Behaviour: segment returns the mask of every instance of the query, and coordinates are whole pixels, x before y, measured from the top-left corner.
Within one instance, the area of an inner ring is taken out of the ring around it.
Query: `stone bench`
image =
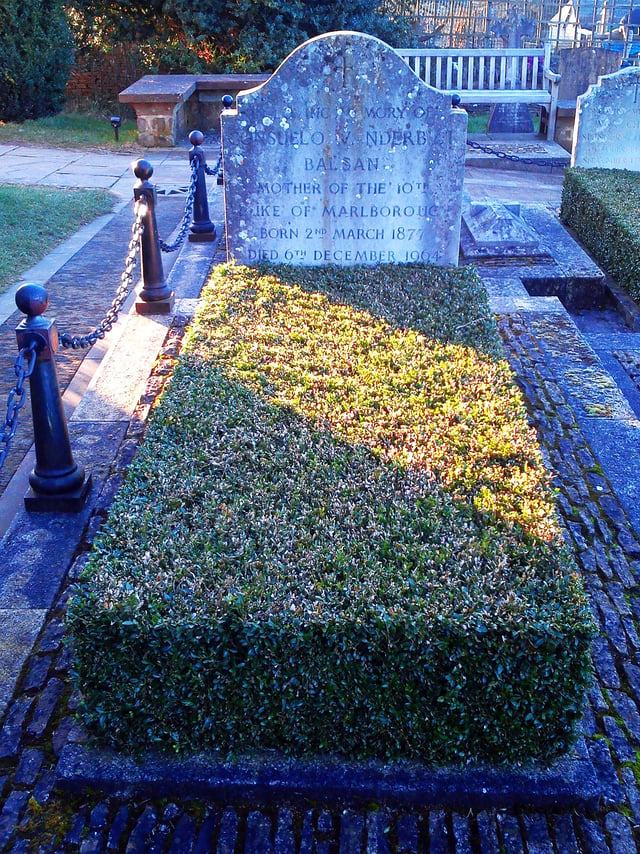
[[[165,75],[145,75],[119,94],[119,102],[133,106],[135,111],[140,144],[148,147],[173,146],[180,142],[191,129],[213,127],[217,125],[223,95],[228,94],[235,96],[239,91],[255,87],[268,79],[269,74],[224,74],[180,75],[169,74]]]
[[[456,49],[397,49],[396,51],[422,80],[433,87],[458,95],[462,104],[492,105],[521,103],[541,105],[548,113],[547,138],[553,140],[554,134],[560,76],[550,70],[550,49],[544,48]]]

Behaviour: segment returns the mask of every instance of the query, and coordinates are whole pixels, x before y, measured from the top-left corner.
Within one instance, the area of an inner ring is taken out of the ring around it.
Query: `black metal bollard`
[[[234,103],[234,97],[229,94],[227,94],[222,97],[223,110],[229,110],[233,109]],[[223,187],[224,183],[224,171],[222,163],[222,151],[221,153],[221,160],[220,167],[217,179],[217,184]]]
[[[122,123],[122,120],[120,116],[110,116],[110,122],[114,130],[115,137],[115,141],[119,141],[119,129]]]
[[[75,463],[71,449],[68,430],[60,393],[54,356],[58,348],[58,335],[55,320],[49,321],[42,316],[48,305],[48,294],[44,288],[35,284],[25,284],[18,289],[15,299],[17,307],[28,317],[20,322],[16,330],[18,346],[20,350],[35,341],[37,346],[37,356],[33,371],[29,379],[35,443],[36,464],[29,477],[31,489],[25,497],[26,509],[34,512],[53,511],[79,512],[83,508],[91,486],[91,475],[85,476],[84,469]]]
[[[215,225],[211,222],[209,214],[205,170],[206,156],[204,151],[201,147],[204,137],[201,131],[195,130],[188,135],[192,146],[189,152],[189,162],[192,169],[194,161],[197,162],[196,180],[193,213],[193,222],[190,228],[189,241],[194,242],[213,242],[216,238],[216,232]]]
[[[138,314],[166,314],[172,311],[174,303],[174,295],[165,279],[155,213],[157,195],[155,187],[149,180],[153,174],[153,166],[147,160],[137,160],[133,166],[133,172],[138,180],[133,189],[135,201],[142,200],[146,203],[146,209],[142,215],[143,232],[140,241],[141,287],[135,306]]]

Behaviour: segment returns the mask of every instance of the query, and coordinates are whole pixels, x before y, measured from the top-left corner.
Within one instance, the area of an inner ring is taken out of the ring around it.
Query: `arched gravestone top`
[[[576,121],[571,165],[583,168],[607,168],[640,171],[640,68],[630,67],[599,78],[598,83],[590,86],[586,93],[577,98]]]
[[[307,265],[427,262],[456,265],[458,259],[467,116],[463,110],[452,108],[450,95],[425,85],[390,47],[375,37],[353,32],[336,32],[317,37],[296,48],[264,85],[238,94],[236,108],[222,113],[223,162],[228,256],[248,265],[265,262]]]

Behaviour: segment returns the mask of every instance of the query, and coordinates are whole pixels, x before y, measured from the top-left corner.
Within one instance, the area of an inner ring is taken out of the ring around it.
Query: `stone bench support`
[[[240,91],[252,88],[267,80],[268,74],[170,75],[146,75],[119,94],[119,102],[132,105],[135,111],[140,144],[147,147],[164,147],[176,145],[186,136],[188,129],[198,126],[210,127],[216,125],[221,107],[221,99],[224,94],[236,95]]]

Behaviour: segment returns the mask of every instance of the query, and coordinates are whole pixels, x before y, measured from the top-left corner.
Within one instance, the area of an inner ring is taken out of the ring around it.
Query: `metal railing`
[[[78,337],[66,332],[59,335],[55,320],[49,321],[43,317],[49,302],[46,289],[36,284],[24,284],[16,292],[16,305],[25,316],[16,329],[19,353],[15,361],[16,383],[9,393],[4,423],[0,436],[0,470],[5,463],[18,428],[19,414],[25,403],[27,379],[30,388],[36,463],[29,477],[31,491],[25,498],[26,509],[38,511],[80,511],[84,505],[91,486],[91,477],[73,458],[56,370],[55,355],[59,346],[76,350],[91,347],[112,329],[132,288],[134,269],[139,258],[141,287],[136,305],[139,314],[168,313],[173,305],[173,294],[165,280],[160,251],[174,252],[181,247],[188,232],[190,240],[216,240],[216,229],[209,217],[205,174],[220,176],[221,156],[214,171],[209,168],[202,148],[203,134],[194,130],[189,137],[193,147],[189,150],[190,182],[184,213],[174,243],[167,244],[159,240],[155,213],[157,201],[156,187],[149,181],[154,169],[147,160],[137,160],[133,168],[137,181],[134,187],[134,217],[123,269],[114,299],[104,317],[92,332]]]

